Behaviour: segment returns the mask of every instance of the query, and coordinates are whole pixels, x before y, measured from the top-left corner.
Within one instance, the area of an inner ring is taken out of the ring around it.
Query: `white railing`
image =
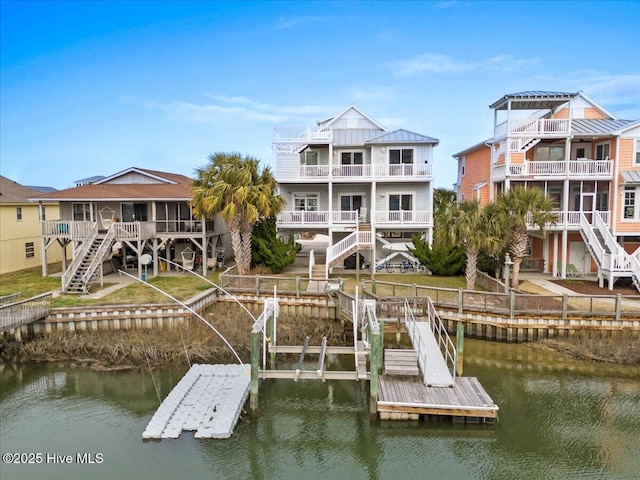
[[[317,141],[321,140],[328,141],[332,138],[332,130],[329,128],[324,128],[313,130],[309,127],[276,127],[274,130],[274,134],[273,139],[275,142],[280,141]]]
[[[594,217],[595,217],[593,221],[595,228],[599,231],[605,242],[605,244],[611,253],[617,255],[626,255],[624,249],[615,239],[611,233],[604,219],[597,211]]]
[[[98,235],[98,227],[97,223],[93,223],[93,228],[86,238],[81,247],[74,252],[74,257],[69,267],[65,271],[62,276],[62,292],[66,291],[70,284],[73,278],[84,259],[84,258]]]
[[[371,177],[372,167],[370,164],[364,164],[360,165],[332,165],[332,176],[335,178],[366,177]]]
[[[394,177],[427,178],[432,176],[432,169],[430,164],[386,164],[384,165],[376,165],[375,172],[376,177]]]
[[[152,238],[155,234],[155,222],[114,222],[115,229],[114,230],[116,240],[139,240]]]
[[[328,223],[330,212],[326,211],[283,211],[278,216],[278,222],[283,223],[289,223],[299,225],[322,225],[326,226]]]
[[[613,171],[612,167],[613,163],[612,160],[602,160],[583,159],[579,160],[569,160],[569,175],[574,175],[605,176],[611,176]]]
[[[423,210],[399,210],[395,211],[376,211],[376,224],[422,224],[431,225],[431,211]]]
[[[457,354],[456,349],[445,327],[441,321],[436,311],[430,298],[426,297],[427,307],[427,321],[432,332],[451,375],[452,382],[455,384],[456,372],[456,364]],[[420,343],[420,336],[417,331],[416,320],[408,300],[405,298],[404,307],[404,320],[406,328],[418,353],[418,361],[422,370],[424,383],[427,384],[427,377],[428,373],[427,366],[427,350]]]
[[[54,236],[60,238],[68,238],[75,241],[82,241],[88,238],[97,222],[85,221],[61,220],[45,220],[40,222],[41,224],[41,231],[43,236]]]
[[[570,123],[569,119],[532,119],[516,119],[508,121],[508,133],[511,135],[537,135],[568,134],[570,130]]]
[[[353,224],[357,223],[358,217],[358,211],[332,211],[331,214],[332,222],[335,224]]]
[[[301,165],[299,168],[299,176],[305,178],[326,178],[329,176],[330,166],[328,165]]]
[[[82,276],[82,287],[84,292],[88,293],[93,278],[99,268],[101,268],[103,261],[107,253],[111,248],[114,241],[117,223],[113,223],[108,230],[86,271]]]
[[[359,244],[366,244],[370,245],[372,242],[372,231],[358,231],[353,232],[335,244],[327,247],[326,264],[328,267],[335,260],[352,249]]]
[[[631,264],[632,277],[634,281],[636,287],[640,292],[640,261],[637,256],[631,256],[630,264]]]
[[[311,250],[309,256],[309,262],[308,275],[309,279],[313,278],[313,268],[315,265],[315,257],[314,250]]]

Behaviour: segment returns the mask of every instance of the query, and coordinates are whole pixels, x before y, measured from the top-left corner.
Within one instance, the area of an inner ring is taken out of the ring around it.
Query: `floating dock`
[[[237,365],[193,365],[164,400],[150,421],[142,435],[144,439],[155,439],[178,438],[183,431],[195,431],[195,438],[209,438],[222,439],[231,437],[249,393],[250,381],[250,373],[249,366]]]

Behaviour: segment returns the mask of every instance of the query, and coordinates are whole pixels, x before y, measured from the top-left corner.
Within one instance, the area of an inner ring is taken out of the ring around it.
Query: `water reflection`
[[[157,442],[142,442],[141,434],[159,404],[156,384],[163,399],[182,376],[185,369],[155,370],[153,379],[148,371],[94,372],[85,366],[45,365],[5,365],[0,372],[1,452],[38,451],[68,453],[88,451],[105,453],[105,462],[100,466],[78,465],[60,466],[0,465],[1,478],[181,478],[188,473],[190,478],[289,479],[486,478],[491,479],[636,478],[640,467],[640,373],[638,368],[599,365],[562,358],[552,352],[538,352],[527,346],[467,340],[465,346],[465,375],[476,376],[500,407],[500,422],[493,426],[458,425],[447,422],[370,422],[368,411],[368,390],[366,382],[338,382],[266,380],[261,384],[259,415],[254,421],[245,416],[230,440],[197,441],[191,436]]]

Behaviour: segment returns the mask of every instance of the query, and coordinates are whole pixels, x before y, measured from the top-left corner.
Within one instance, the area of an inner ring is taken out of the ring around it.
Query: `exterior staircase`
[[[102,265],[105,258],[110,251],[115,239],[115,231],[116,225],[115,223],[110,226],[106,233],[102,234],[98,233],[97,226],[95,230],[74,254],[74,260],[64,273],[62,277],[62,291],[66,293],[71,293],[84,294],[88,293],[95,277]]]
[[[640,261],[637,255],[629,254],[623,248],[615,239],[601,216],[596,212],[593,216],[593,223],[589,221],[583,212],[580,216],[580,232],[586,245],[597,265],[599,278],[607,278],[609,287],[611,290],[616,280],[620,278],[630,278],[640,293]]]
[[[374,246],[373,240],[373,236],[370,224],[360,224],[356,226],[356,230],[344,238],[334,245],[328,247],[326,255],[326,272],[329,272],[331,268],[354,253],[360,250],[373,250]]]

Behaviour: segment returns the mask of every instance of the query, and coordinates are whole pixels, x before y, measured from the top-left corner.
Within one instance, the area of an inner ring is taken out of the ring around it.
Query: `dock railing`
[[[455,347],[444,325],[440,319],[432,303],[429,299],[425,299],[427,302],[426,314],[425,318],[428,323],[451,375],[454,383],[456,375],[456,363],[457,355]],[[413,342],[417,342],[414,346],[418,352],[418,361],[422,370],[424,380],[426,385],[427,371],[427,349],[420,344],[421,338],[417,331],[417,321],[415,317],[413,309],[409,302],[409,299],[404,299],[404,323],[409,335]]]
[[[0,306],[0,332],[4,332],[11,329],[27,324],[47,316],[51,310],[52,298],[52,293],[47,293],[24,300]]]

